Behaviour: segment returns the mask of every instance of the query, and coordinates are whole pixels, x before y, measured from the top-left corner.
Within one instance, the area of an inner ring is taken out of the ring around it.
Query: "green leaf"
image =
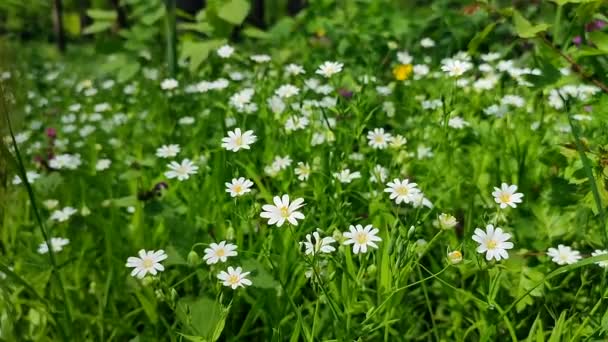
[[[117,15],[116,11],[112,10],[90,9],[88,10],[87,11],[87,15],[92,18],[96,20],[108,21],[112,21],[116,20],[117,16]]]
[[[601,0],[551,0],[560,6],[562,6],[569,3],[587,3],[598,2]]]
[[[141,17],[141,20],[144,24],[148,25],[152,25],[164,17],[166,13],[166,10],[164,6],[159,6],[156,10],[152,12]]]
[[[211,40],[199,42],[195,41],[184,41],[182,45],[180,56],[180,61],[189,60],[189,68],[191,72],[197,70],[201,63],[207,59],[210,52],[216,49],[227,42],[223,39],[217,39],[215,40]]]
[[[218,17],[229,23],[235,25],[239,25],[243,22],[250,10],[250,5],[248,1],[244,0],[228,0],[224,5],[219,8],[217,13]]]
[[[251,272],[250,277],[249,277],[252,282],[252,286],[260,288],[274,289],[280,286],[279,282],[273,278],[273,277],[265,268],[261,263],[256,260],[252,259],[243,260],[241,264],[244,272]]]
[[[491,31],[495,28],[496,24],[496,22],[491,22],[493,23],[488,24],[483,30],[477,33],[476,34],[470,42],[469,41],[468,48],[469,54],[474,54],[477,50],[480,44],[484,41]]]
[[[255,27],[251,26],[248,26],[244,28],[242,32],[246,37],[258,39],[269,39],[270,35],[266,32]]]
[[[87,27],[83,30],[83,34],[93,34],[105,31],[107,30],[113,26],[113,22],[109,21],[96,21],[91,25]]]
[[[534,87],[539,88],[554,84],[556,82],[561,78],[561,72],[546,59],[542,58],[539,61],[539,67],[541,71],[541,75],[527,75],[526,79],[534,85]]]
[[[185,338],[186,336],[192,341],[216,341],[220,336],[224,328],[225,320],[229,311],[229,307],[224,307],[214,300],[204,297],[195,298],[191,297],[186,297],[179,300],[177,305],[176,312],[177,317],[188,334],[182,334]]]
[[[119,70],[117,77],[117,81],[120,82],[125,82],[129,80],[135,76],[140,69],[140,64],[137,62],[128,62],[124,67]]]
[[[186,260],[179,253],[175,247],[170,245],[165,250],[168,257],[165,262],[165,266],[176,265],[186,265],[188,264]]]
[[[605,33],[600,31],[595,31],[590,33],[589,34],[589,40],[594,44],[598,47],[597,48],[603,52],[608,53],[608,34]]]
[[[515,27],[516,33],[522,38],[531,38],[535,37],[539,33],[545,31],[551,26],[549,24],[543,23],[535,25],[532,24],[526,19],[517,11],[513,10],[513,20]]]
[[[147,316],[153,324],[156,324],[158,320],[158,315],[155,302],[151,301],[145,294],[138,290],[134,292],[136,293],[135,294]]]

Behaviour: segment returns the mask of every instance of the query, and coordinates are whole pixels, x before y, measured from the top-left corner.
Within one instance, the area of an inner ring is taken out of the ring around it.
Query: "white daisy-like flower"
[[[285,84],[281,86],[275,91],[275,95],[279,96],[281,98],[289,98],[298,94],[299,92],[299,88],[293,85],[289,84]]]
[[[172,90],[178,87],[179,84],[177,80],[173,79],[166,79],[161,82],[161,89],[164,90]]]
[[[228,58],[234,53],[235,49],[231,46],[226,44],[217,49],[217,53],[219,57],[224,58]]]
[[[344,169],[339,172],[337,172],[333,174],[336,179],[342,183],[350,183],[354,180],[362,177],[359,171],[352,172],[348,169]]]
[[[26,174],[26,176],[28,183],[32,184],[33,183],[39,178],[40,178],[40,174],[34,171],[27,171]],[[22,183],[22,180],[19,175],[15,175],[12,181],[13,186],[14,185],[18,185]]]
[[[388,176],[388,170],[381,165],[377,164],[373,169],[370,174],[370,181],[373,183],[384,183],[386,180]]]
[[[494,198],[495,202],[499,204],[501,209],[505,209],[509,206],[516,209],[517,203],[522,203],[522,197],[525,196],[521,193],[517,193],[517,185],[509,185],[506,183],[502,183],[501,188],[495,187],[492,195]]]
[[[179,145],[175,144],[171,144],[167,145],[164,145],[157,149],[156,152],[156,156],[162,158],[172,158],[176,156],[180,151],[181,150]]]
[[[396,178],[391,182],[387,182],[387,187],[383,191],[389,193],[389,198],[395,200],[396,204],[405,203],[409,203],[413,202],[414,196],[422,192],[417,187],[417,183],[410,183],[408,179],[400,180]]]
[[[599,250],[599,249],[592,252],[592,256],[594,257],[597,256],[604,255],[608,254],[608,250]],[[608,268],[608,260],[606,260],[602,261],[596,262],[597,265],[604,268]]]
[[[288,118],[285,124],[285,129],[289,132],[291,132],[304,129],[308,126],[309,122],[308,118],[304,116],[300,116],[294,115]]]
[[[241,196],[251,191],[251,187],[254,183],[248,179],[243,178],[245,177],[241,177],[239,178],[233,178],[231,183],[225,183],[226,187],[226,192],[230,193],[230,196],[233,197]]]
[[[260,54],[258,55],[254,55],[250,56],[250,59],[257,63],[265,63],[270,61],[271,59],[272,58],[268,55],[264,54]]]
[[[96,169],[97,171],[101,171],[105,170],[109,168],[111,164],[111,160],[109,159],[99,159],[96,163]]]
[[[503,232],[502,228],[498,227],[495,228],[490,224],[486,226],[486,232],[479,228],[475,229],[472,239],[479,244],[476,250],[479,253],[486,253],[486,260],[496,259],[498,262],[502,259],[508,259],[509,257],[507,250],[514,247],[513,243],[508,241],[511,237],[511,235]]]
[[[367,252],[368,246],[374,248],[378,249],[378,245],[374,242],[378,242],[382,240],[378,235],[379,230],[371,225],[368,225],[364,227],[359,224],[355,226],[350,225],[349,232],[344,232],[342,235],[348,239],[343,242],[346,246],[347,245],[353,244],[353,254],[365,253]]]
[[[367,138],[369,140],[368,144],[375,149],[385,149],[388,145],[392,138],[391,134],[385,132],[383,128],[376,128],[372,131],[368,131]]]
[[[287,155],[283,157],[279,156],[276,156],[272,164],[272,168],[276,169],[277,170],[283,170],[287,168],[291,165],[292,161],[292,160],[289,155]]]
[[[547,255],[553,259],[551,260],[559,265],[573,264],[582,258],[579,251],[573,250],[570,246],[566,246],[559,243],[557,249],[552,247],[548,249]]]
[[[304,68],[300,65],[296,64],[294,64],[293,63],[288,65],[285,68],[285,72],[290,75],[295,75],[304,74],[305,72]]]
[[[176,178],[180,181],[187,180],[192,174],[196,174],[198,170],[198,166],[197,166],[189,159],[185,159],[180,163],[173,161],[168,165],[169,171],[165,172],[165,176],[170,179]]]
[[[337,249],[331,244],[337,241],[333,237],[327,237],[321,238],[319,232],[315,232],[306,235],[306,241],[300,242],[300,246],[304,246],[306,255],[315,255],[319,253],[332,253]]]
[[[53,252],[58,252],[62,251],[64,246],[68,245],[70,241],[66,238],[54,237],[50,239],[50,241]],[[49,250],[48,246],[46,242],[44,242],[39,245],[37,252],[40,254],[45,254],[49,252]]]
[[[403,65],[411,64],[413,60],[413,58],[409,53],[409,52],[404,50],[404,51],[397,52],[397,60],[398,60],[400,64],[405,64]]]
[[[420,45],[424,48],[430,48],[435,46],[435,41],[434,41],[430,38],[426,37],[422,39],[421,38]]]
[[[224,286],[230,287],[234,290],[238,287],[243,287],[252,285],[252,282],[245,277],[251,273],[249,272],[242,272],[242,268],[238,266],[235,270],[233,267],[228,267],[227,271],[222,271],[216,276],[222,281]]]
[[[321,75],[327,78],[329,78],[333,75],[338,73],[342,71],[343,65],[343,63],[328,61],[319,66],[315,73]]]
[[[441,67],[442,71],[446,72],[449,76],[454,77],[459,77],[472,68],[472,64],[468,62],[460,60],[454,59],[449,59],[445,61]]]
[[[305,218],[303,214],[297,210],[303,206],[304,206],[304,201],[302,198],[298,198],[290,203],[289,196],[285,194],[281,197],[277,196],[273,198],[274,205],[270,204],[265,204],[262,208],[264,211],[259,215],[263,218],[268,219],[268,224],[280,227],[287,221],[293,225],[298,226],[298,220],[301,220]]]
[[[138,252],[139,257],[129,257],[127,260],[126,267],[133,268],[131,275],[140,279],[144,278],[148,273],[155,276],[158,272],[162,272],[165,268],[160,262],[164,260],[168,257],[164,250],[152,251],[146,251],[143,249]]]
[[[448,126],[449,126],[456,129],[462,129],[465,127],[470,125],[469,122],[465,121],[463,118],[459,116],[457,116],[450,118],[448,121]]]
[[[50,219],[53,220],[60,222],[64,222],[68,220],[71,216],[78,212],[79,211],[74,208],[69,206],[59,210],[55,210],[51,215]]]
[[[226,241],[222,241],[218,243],[211,243],[208,248],[204,250],[205,254],[203,257],[207,264],[211,265],[220,262],[226,262],[229,257],[237,256],[238,253],[236,252],[237,246],[233,244],[226,243]]]
[[[242,133],[240,128],[237,128],[233,131],[229,131],[228,136],[223,138],[221,146],[226,149],[230,151],[236,152],[242,149],[250,149],[250,145],[254,143],[257,139],[252,130],[249,130]]]
[[[294,171],[300,181],[307,181],[311,173],[311,169],[309,164],[307,163],[302,162],[298,162],[297,166],[295,167]]]
[[[433,222],[434,226],[438,227],[442,229],[450,229],[455,227],[458,223],[457,219],[453,216],[449,214],[443,213],[441,213],[438,217],[436,221]]]

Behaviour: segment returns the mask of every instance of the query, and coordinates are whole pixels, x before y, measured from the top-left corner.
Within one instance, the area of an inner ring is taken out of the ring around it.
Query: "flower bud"
[[[226,231],[225,236],[225,238],[227,241],[231,241],[235,239],[235,231],[233,227],[231,225]]]
[[[193,250],[191,251],[190,251],[187,257],[187,261],[190,266],[195,266],[199,264],[200,262],[200,256]]]
[[[461,262],[462,262],[463,258],[462,253],[459,251],[453,251],[448,253],[448,258],[452,264],[457,264]]]

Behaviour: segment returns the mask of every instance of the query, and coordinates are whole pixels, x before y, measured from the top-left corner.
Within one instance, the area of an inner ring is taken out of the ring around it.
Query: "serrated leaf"
[[[551,26],[543,22],[539,24],[533,25],[526,19],[517,11],[513,11],[513,21],[515,28],[517,34],[522,38],[531,38],[535,37],[539,33],[545,31]]]
[[[248,1],[244,0],[229,0],[219,8],[217,13],[218,17],[231,24],[236,25],[240,25],[244,21],[248,14],[250,9],[250,5]]]
[[[117,16],[117,15],[116,11],[112,10],[93,9],[89,9],[86,13],[90,17],[96,20],[108,21],[112,21],[116,20]]]

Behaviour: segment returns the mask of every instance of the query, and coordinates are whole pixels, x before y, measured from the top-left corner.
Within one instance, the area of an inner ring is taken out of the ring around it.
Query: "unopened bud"
[[[453,251],[447,254],[448,258],[452,264],[457,264],[461,262],[462,262],[463,258],[462,253],[459,251]]]
[[[189,265],[194,266],[198,265],[200,262],[200,258],[198,254],[194,251],[192,251],[194,250],[190,251],[187,257],[187,261]]]

